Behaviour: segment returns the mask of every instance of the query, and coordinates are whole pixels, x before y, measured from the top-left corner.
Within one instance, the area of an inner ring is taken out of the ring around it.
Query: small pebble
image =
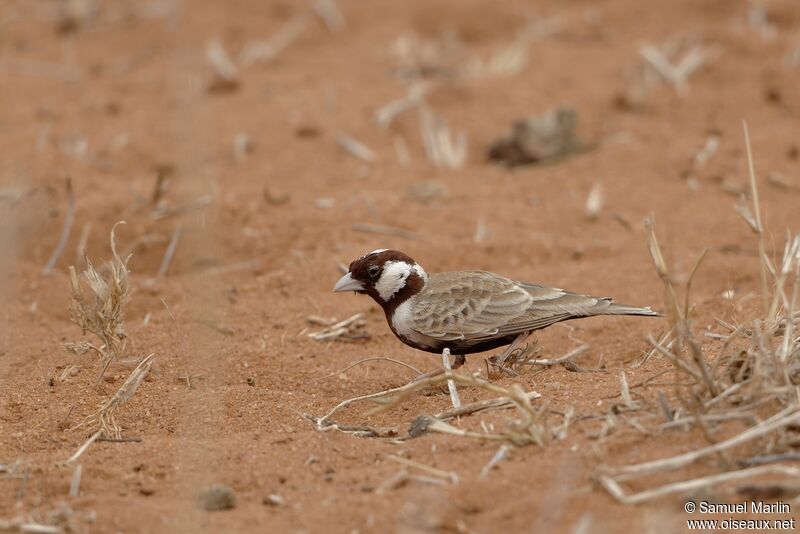
[[[285,500],[280,495],[274,494],[270,494],[263,497],[262,502],[263,504],[271,506],[284,506]]]

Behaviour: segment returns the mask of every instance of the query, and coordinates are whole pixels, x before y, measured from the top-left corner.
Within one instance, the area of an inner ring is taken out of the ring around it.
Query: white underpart
[[[410,264],[404,261],[387,261],[384,265],[381,275],[375,285],[375,287],[379,295],[384,302],[390,301],[393,296],[405,286],[410,274],[415,273],[427,281],[427,275],[423,269],[417,264]]]
[[[398,306],[395,310],[392,316],[392,325],[395,331],[398,335],[407,340],[421,346],[434,346],[431,338],[420,333],[413,329],[413,321],[411,300],[407,300]]]

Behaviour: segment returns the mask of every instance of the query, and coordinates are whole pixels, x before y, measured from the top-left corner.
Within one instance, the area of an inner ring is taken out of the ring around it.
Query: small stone
[[[200,506],[205,510],[210,511],[233,509],[236,504],[236,499],[234,491],[228,486],[221,484],[213,484],[201,492],[198,498]]]
[[[271,506],[285,506],[285,500],[280,495],[276,494],[270,494],[263,497],[262,502],[263,504]]]
[[[489,161],[503,164],[509,167],[556,161],[583,151],[588,147],[577,137],[578,113],[573,107],[562,106],[538,116],[518,120],[513,125],[511,135],[497,140],[489,147],[488,154]]]
[[[428,427],[433,420],[430,416],[425,415],[421,415],[412,421],[408,431],[408,435],[413,438],[419,437],[423,435],[428,431]]]

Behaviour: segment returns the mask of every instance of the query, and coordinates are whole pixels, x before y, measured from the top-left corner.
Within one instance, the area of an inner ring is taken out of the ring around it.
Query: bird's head
[[[334,292],[352,291],[368,294],[379,304],[385,308],[391,304],[397,304],[423,289],[428,277],[424,269],[409,256],[397,250],[379,249],[368,253],[353,261],[349,267],[349,272],[340,278],[333,288]]]

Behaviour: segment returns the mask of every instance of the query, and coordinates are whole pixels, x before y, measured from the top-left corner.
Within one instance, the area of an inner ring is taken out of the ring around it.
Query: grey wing
[[[595,297],[534,284],[523,283],[519,285],[530,294],[533,300],[525,314],[507,325],[507,334],[511,334],[540,329],[564,320],[581,317],[585,317],[602,314],[612,306],[612,299],[604,297]]]
[[[460,340],[477,342],[543,328],[567,319],[598,314],[611,303],[610,299],[586,296],[540,285],[519,283],[490,273],[474,272],[470,273],[459,273],[460,278],[455,282],[451,279],[434,280],[433,287],[426,291],[425,296],[415,302],[413,322],[415,330],[422,334],[447,341]]]

